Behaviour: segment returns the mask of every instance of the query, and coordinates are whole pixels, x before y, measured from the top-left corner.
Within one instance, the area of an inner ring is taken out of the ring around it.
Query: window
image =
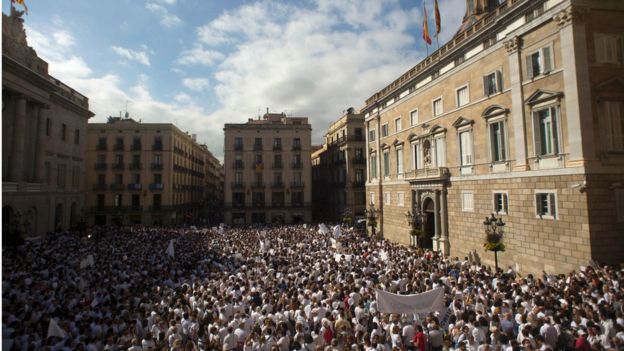
[[[526,57],[526,66],[527,74],[529,79],[540,75],[549,73],[553,69],[552,49],[549,45],[531,54]]]
[[[624,37],[615,34],[595,33],[594,35],[595,51],[596,63],[611,63],[613,64],[624,63]]]
[[[493,195],[493,209],[496,214],[507,214],[508,212],[508,194],[505,192],[494,192]]]
[[[160,154],[154,154],[153,157],[153,162],[155,165],[159,165],[162,164],[162,159]]]
[[[443,102],[441,97],[436,99],[435,99],[432,104],[432,109],[434,118],[436,116],[437,116],[441,115],[443,112]]]
[[[404,206],[404,193],[402,192],[397,192],[397,206]]]
[[[444,167],[446,164],[446,159],[445,154],[446,156],[445,143],[445,138],[436,138],[435,140],[436,162],[436,166],[439,167]]]
[[[79,145],[80,141],[80,131],[79,129],[75,129],[74,136],[74,144]]]
[[[460,107],[466,105],[469,101],[469,92],[467,84],[466,86],[461,87],[456,90],[456,99],[457,107]]]
[[[371,180],[372,179],[376,179],[377,177],[377,159],[376,154],[372,154],[370,157],[370,171],[369,171]]]
[[[162,200],[161,194],[153,194],[153,208],[156,209],[160,209]]]
[[[354,132],[355,134],[355,139],[358,141],[362,141],[363,139],[363,135],[362,128],[355,128]]]
[[[415,143],[413,144],[412,145],[412,169],[422,169],[423,167],[422,163],[421,150],[421,144],[419,143]]]
[[[491,151],[491,162],[500,162],[506,160],[506,137],[505,122],[501,120],[499,121],[490,123],[489,126],[490,139]]]
[[[386,123],[381,126],[381,137],[385,137],[388,136],[388,124]]]
[[[459,133],[460,145],[460,163],[462,166],[473,165],[472,134],[472,130],[468,130]]]
[[[50,118],[46,118],[46,132],[45,130],[46,136],[50,136],[51,130],[51,120]]]
[[[243,148],[243,138],[241,137],[235,137],[234,144],[234,149],[238,151],[241,151]]]
[[[123,202],[122,201],[122,194],[115,194],[114,197],[114,207],[119,208],[121,207]]]
[[[66,140],[66,136],[67,130],[66,124],[62,124],[61,133],[61,140],[64,141]]]
[[[475,211],[474,210],[474,204],[473,193],[471,192],[463,192],[461,193],[462,199],[461,197],[462,203],[462,211],[469,212]]]
[[[74,166],[72,169],[72,187],[74,187],[76,188],[80,186],[80,170],[79,166]]]
[[[374,192],[370,192],[369,195],[369,204],[374,205],[375,203],[375,194]]]
[[[354,155],[355,160],[364,160],[364,153],[362,148],[356,148],[355,151],[355,157]]]
[[[365,192],[363,192],[359,191],[361,192],[356,192],[354,193],[355,197],[355,205],[357,205],[361,206],[366,205],[366,199]]]
[[[396,167],[397,174],[402,174],[403,172],[403,149],[401,148],[397,148],[396,151]]]
[[[273,148],[276,150],[281,150],[282,148],[282,142],[281,138],[274,138],[273,144]]]
[[[235,172],[235,184],[238,185],[242,185],[243,183],[243,176],[242,172]]]
[[[154,175],[154,184],[162,184],[162,174],[157,174],[159,173],[155,174]]]
[[[66,169],[66,165],[60,163],[57,167],[57,184],[58,188],[62,189],[65,188],[67,175],[66,174],[67,170]]]
[[[140,178],[140,174],[138,173],[134,174],[133,173],[132,180],[132,184],[139,184],[141,183]]]
[[[395,128],[395,132],[399,132],[403,129],[402,128],[401,118],[399,117],[394,120]]]
[[[50,185],[51,172],[50,171],[50,163],[46,161],[44,164],[44,174],[45,184]]]
[[[301,142],[300,138],[294,138],[293,141],[293,148],[296,149],[301,149]]]
[[[133,209],[136,209],[140,207],[140,196],[137,194],[132,194],[131,200],[131,204]]]
[[[369,142],[375,141],[375,130],[369,130]]]
[[[254,150],[262,150],[263,145],[262,142],[262,138],[255,138],[254,145]]]
[[[274,161],[273,159],[274,167],[278,168],[281,167],[282,167],[282,155],[280,154],[274,154]]]
[[[96,204],[98,208],[103,208],[105,205],[105,194],[98,194],[97,197]]]
[[[417,124],[418,122],[418,110],[414,110],[410,112],[410,125],[413,126]]]
[[[536,206],[536,215],[540,218],[557,219],[556,196],[556,192],[552,191],[548,191],[536,190],[535,196]]]
[[[555,107],[549,107],[534,112],[534,138],[536,155],[540,156],[557,155],[559,152],[559,128],[557,108]]]
[[[98,180],[97,184],[102,185],[106,184],[106,178],[105,174],[98,174]]]
[[[384,204],[387,205],[391,205],[391,193],[389,192],[385,192],[384,195]]]
[[[621,222],[624,221],[624,189],[620,188],[619,189],[615,189],[616,209],[617,217],[617,221]]]
[[[262,154],[257,154],[253,155],[255,156],[255,163],[256,165],[261,164],[263,163],[263,159]]]
[[[484,96],[489,96],[498,93],[502,91],[502,75],[501,71],[495,71],[483,77],[484,91]]]
[[[123,174],[115,174],[114,177],[114,184],[123,184]]]
[[[233,195],[233,205],[239,207],[244,206],[245,202],[245,194],[242,192],[234,192]]]
[[[599,105],[600,117],[599,115],[601,137],[604,151],[624,151],[624,102],[620,101],[600,101]]]
[[[390,167],[389,154],[388,150],[385,150],[383,153],[383,157],[384,173],[384,177],[389,177],[390,171]]]
[[[361,169],[356,169],[355,176],[355,182],[358,184],[364,184],[364,171]]]
[[[141,161],[140,158],[140,154],[133,154],[132,157],[132,164],[137,166],[140,165]]]

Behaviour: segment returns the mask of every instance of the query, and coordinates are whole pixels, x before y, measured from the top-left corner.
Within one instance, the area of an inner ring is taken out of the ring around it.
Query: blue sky
[[[105,1],[25,0],[30,14],[24,17],[29,44],[49,63],[50,73],[90,98],[90,109],[97,114],[90,122],[104,122],[109,115],[117,115],[128,106],[130,116],[143,122],[172,122],[183,130],[198,134],[198,141],[205,144],[220,159],[223,153],[223,123],[244,123],[269,107],[271,111],[309,117],[313,128],[313,143],[320,144],[327,127],[349,107],[361,108],[366,99],[410,68],[425,56],[422,34],[422,2],[414,0],[307,0],[300,1],[180,0],[125,0]],[[465,8],[465,0],[439,0],[442,22],[441,44],[453,36],[459,27]],[[433,0],[426,0],[432,30]],[[9,13],[9,1],[3,1],[3,12]]]

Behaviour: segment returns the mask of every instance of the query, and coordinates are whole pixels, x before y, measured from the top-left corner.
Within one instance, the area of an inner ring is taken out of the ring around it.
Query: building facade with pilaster
[[[624,152],[624,4],[620,1],[550,0],[531,0],[483,1],[469,0],[461,29],[453,38],[404,74],[369,98],[361,110],[366,119],[368,174],[367,201],[379,211],[378,228],[387,239],[413,245],[410,229],[415,225],[425,233],[420,245],[454,256],[476,255],[483,263],[493,264],[494,253],[484,250],[485,237],[483,219],[493,213],[506,223],[504,238],[506,251],[498,254],[502,266],[513,266],[522,271],[567,272],[592,260],[608,263],[622,263],[624,246]],[[416,221],[407,221],[406,211],[415,214]]]
[[[324,138],[324,145],[312,154],[313,202],[315,220],[337,222],[342,221],[344,216],[349,216],[353,221],[356,217],[363,218],[366,204],[365,195],[366,168],[364,126],[364,115],[355,112],[354,108],[349,108],[344,115],[331,124]]]
[[[56,231],[68,230],[75,226],[81,218],[85,199],[85,186],[84,181],[87,120],[94,115],[89,109],[89,99],[57,79],[49,75],[47,62],[38,57],[36,53],[28,44],[21,14],[12,8],[10,16],[3,14],[2,27],[2,168],[3,236],[8,235],[12,228],[23,228],[22,235],[34,236]]]
[[[272,223],[302,223],[312,221],[311,145],[311,127],[307,117],[288,117],[283,113],[271,113],[267,112],[262,118],[250,119],[245,123],[235,124],[225,124],[224,129],[225,138],[224,153],[225,185],[225,224]]]

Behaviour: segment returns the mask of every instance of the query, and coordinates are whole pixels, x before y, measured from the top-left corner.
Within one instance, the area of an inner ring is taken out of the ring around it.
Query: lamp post
[[[375,238],[375,231],[377,224],[378,211],[374,206],[373,204],[370,204],[370,208],[365,210],[367,219],[367,225],[371,227],[371,237]]]
[[[486,236],[486,240],[484,244],[484,248],[488,251],[493,251],[495,256],[495,266],[497,272],[498,270],[498,263],[497,252],[505,250],[505,246],[502,241],[504,232],[504,228],[505,224],[502,220],[502,217],[497,218],[493,212],[490,217],[486,217],[483,223],[484,229]]]
[[[410,235],[412,236],[413,240],[415,246],[419,246],[419,239],[422,235],[423,232],[421,227],[424,220],[424,215],[417,209],[415,209],[413,214],[408,210],[405,215],[407,222],[410,227]]]

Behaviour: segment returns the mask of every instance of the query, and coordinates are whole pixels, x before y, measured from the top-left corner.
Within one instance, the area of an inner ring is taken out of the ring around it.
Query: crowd
[[[324,234],[303,226],[281,226],[277,227],[216,230],[182,230],[140,227],[96,229],[90,237],[78,238],[67,233],[28,242],[17,248],[3,248],[2,271],[2,350],[261,350],[265,351],[308,350],[472,350],[624,350],[624,287],[620,285],[624,271],[618,267],[591,266],[565,275],[520,275],[511,268],[497,272],[468,258],[454,258],[378,240],[369,241],[345,229],[333,244],[330,233]],[[406,295],[420,293],[443,287],[447,308],[422,315],[395,315],[378,312],[375,289]]]

